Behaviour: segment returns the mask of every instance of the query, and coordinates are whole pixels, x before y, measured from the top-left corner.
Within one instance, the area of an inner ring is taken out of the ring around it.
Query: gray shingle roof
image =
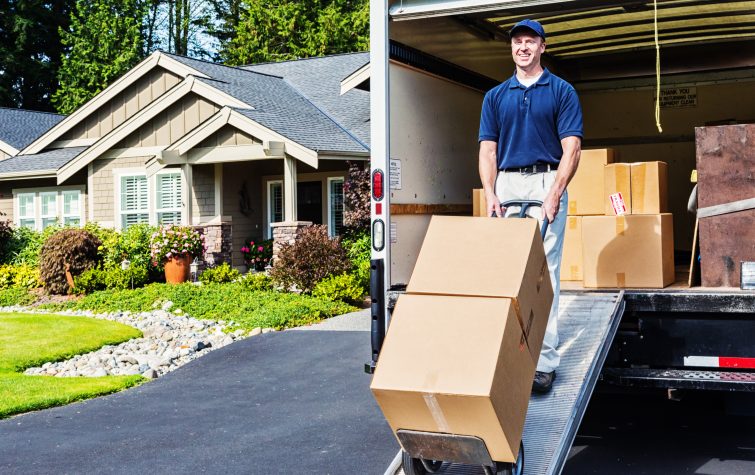
[[[350,68],[359,61],[353,61],[337,70],[325,67],[309,73],[328,74],[328,78],[309,75],[309,82],[329,84],[320,88],[310,88],[318,94],[307,95],[293,82],[266,71],[229,67],[178,56],[168,55],[172,58],[211,77],[197,79],[250,105],[254,109],[237,109],[240,113],[294,141],[315,151],[363,153],[368,151],[369,124],[366,122],[366,133],[360,128],[352,130],[351,124],[362,125],[365,117],[369,118],[369,96],[364,100],[350,100],[342,103],[338,99],[341,79],[359,67]],[[288,63],[316,63],[316,59]],[[359,55],[341,55],[346,57]]]
[[[0,140],[10,145],[19,150],[23,149],[48,130],[65,118],[65,116],[51,113],[9,108],[0,108]]]
[[[365,144],[369,144],[370,126],[370,92],[354,89],[341,96],[340,89],[341,81],[369,62],[369,52],[335,55],[282,62],[243,66],[243,69],[281,76],[311,101],[355,135]]]
[[[56,149],[36,154],[16,156],[0,161],[0,175],[12,173],[39,171],[57,170],[72,160],[88,147],[71,147],[69,148]]]

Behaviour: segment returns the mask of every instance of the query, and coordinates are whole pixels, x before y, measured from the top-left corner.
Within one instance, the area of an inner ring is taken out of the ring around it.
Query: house
[[[6,108],[0,107],[0,160],[12,157],[16,155],[23,149],[32,143],[35,139],[65,118],[65,116],[58,114],[11,108]]]
[[[88,221],[120,229],[136,223],[194,225],[209,237],[207,261],[230,260],[235,266],[244,263],[239,250],[247,239],[272,238],[278,228],[282,237],[306,222],[326,224],[331,234],[338,234],[343,224],[343,184],[349,160],[369,160],[369,92],[355,88],[341,94],[341,82],[370,61],[366,52],[234,68],[156,51],[69,116],[39,124],[40,129],[28,130],[35,138],[11,143],[16,155],[0,161],[0,218],[38,230],[56,222],[82,225]]]

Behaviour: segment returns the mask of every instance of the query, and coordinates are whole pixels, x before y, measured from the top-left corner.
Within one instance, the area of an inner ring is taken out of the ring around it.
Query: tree
[[[146,41],[145,45],[147,54],[159,48],[173,54],[203,58],[212,58],[213,40],[212,32],[216,30],[217,19],[216,15],[220,13],[224,4],[233,0],[143,0],[147,5],[148,12],[145,21],[144,28]]]
[[[66,114],[70,113],[108,86],[112,81],[127,71],[143,58],[144,50],[143,24],[146,16],[146,4],[139,0],[122,0],[118,2],[112,2],[108,0],[77,0],[75,9],[71,14],[70,29],[60,31],[62,44],[68,49],[68,54],[64,56],[58,77],[60,86],[53,96],[52,101],[60,113]]]
[[[277,61],[337,53],[368,50],[369,44],[369,0],[242,0],[242,12],[235,37],[221,46],[220,56],[226,63],[235,65],[271,61]]]
[[[57,78],[63,50],[58,31],[68,27],[71,10],[76,0],[0,0],[0,60],[0,106],[17,107],[38,110],[53,110],[50,100],[51,92],[57,88]]]

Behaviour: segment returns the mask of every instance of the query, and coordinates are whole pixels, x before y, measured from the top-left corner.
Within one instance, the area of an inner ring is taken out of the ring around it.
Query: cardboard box
[[[404,294],[398,299],[371,385],[371,390],[394,433],[400,429],[478,436],[484,440],[493,460],[504,462],[515,462],[522,434],[535,368],[526,348],[525,340],[511,299],[493,298],[415,295]]]
[[[667,213],[655,215],[634,215],[611,217],[583,217],[582,222],[582,230],[584,269],[584,287],[603,288],[662,288],[674,282],[673,229],[672,215]]]
[[[560,281],[583,281],[583,275],[582,231],[582,216],[567,216],[567,220],[562,255],[560,274]]]
[[[620,193],[623,198],[626,209],[626,214],[632,214],[632,199],[631,176],[632,176],[631,165],[626,163],[615,163],[604,166],[604,183],[603,194],[604,214],[607,216],[614,216],[617,214],[614,209],[611,202],[610,196],[616,193]]]
[[[538,359],[553,298],[553,292],[543,245],[537,220],[526,218],[486,218],[443,216],[433,216],[426,234],[407,288],[407,293],[413,294],[511,298],[528,342],[530,352],[535,363]]]
[[[473,216],[478,217],[482,217],[487,216],[487,210],[486,201],[483,189],[473,189]]]
[[[582,150],[578,168],[568,187],[568,215],[604,215],[603,191],[604,171],[605,165],[613,163],[615,158],[615,152],[611,149],[598,149],[594,150]]]
[[[654,162],[645,162],[633,163],[631,167],[631,187],[632,191],[631,202],[632,214],[658,214],[668,212],[667,185],[667,164],[664,162],[656,161]]]

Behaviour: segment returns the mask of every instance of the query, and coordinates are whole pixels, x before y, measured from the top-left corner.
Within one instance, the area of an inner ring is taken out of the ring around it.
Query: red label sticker
[[[609,196],[615,215],[620,216],[625,215],[627,212],[625,202],[621,193],[617,192]]]

